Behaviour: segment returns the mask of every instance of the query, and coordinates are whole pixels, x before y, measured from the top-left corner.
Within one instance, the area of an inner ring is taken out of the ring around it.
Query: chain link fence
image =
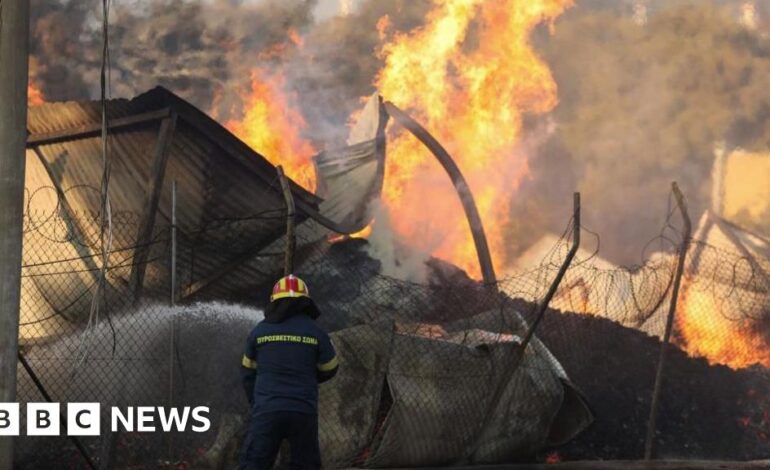
[[[642,266],[618,267],[583,249],[573,261],[526,351],[519,347],[570,246],[572,226],[534,257],[540,262],[486,287],[445,262],[427,262],[430,283],[416,284],[384,276],[365,239],[343,239],[331,244],[315,221],[304,221],[298,229],[297,274],[306,279],[322,312],[319,323],[332,334],[341,362],[339,376],[321,387],[320,434],[324,464],[330,468],[414,466],[592,459],[641,459],[653,385],[673,282],[679,230],[668,221]],[[94,295],[101,267],[101,220],[94,214],[26,214],[20,339],[21,351],[35,377],[19,365],[19,402],[45,401],[43,390],[56,402],[101,402],[102,436],[80,438],[81,452],[68,437],[23,437],[18,440],[18,467],[84,468],[84,453],[100,468],[135,468],[160,467],[227,468],[234,463],[249,409],[237,374],[245,338],[260,318],[273,281],[282,272],[283,240],[279,235],[248,260],[236,261],[255,241],[250,235],[264,219],[284,217],[280,212],[210,222],[194,231],[177,230],[177,306],[170,306],[171,227],[161,224],[153,230],[145,265],[134,265],[139,220],[137,214],[114,213],[105,289]],[[770,290],[765,274],[768,260],[753,255],[761,250],[728,249],[708,237],[689,243],[672,346],[666,366],[656,432],[656,457],[753,460],[770,455],[770,389],[767,316]],[[209,406],[211,426],[208,432],[109,432],[112,406]],[[138,268],[145,272],[140,299],[132,282]],[[228,269],[211,270],[216,262]]]

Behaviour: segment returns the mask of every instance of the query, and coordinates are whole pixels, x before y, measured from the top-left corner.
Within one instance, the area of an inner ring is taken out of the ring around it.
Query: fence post
[[[23,197],[25,176],[28,68],[29,4],[28,0],[3,0],[0,18],[0,176],[0,272],[0,402],[16,402],[18,340],[22,243]],[[0,437],[0,470],[10,470],[13,466],[13,437]]]
[[[276,168],[280,182],[287,209],[287,228],[286,232],[287,242],[284,266],[284,275],[292,274],[294,266],[294,254],[296,246],[295,225],[295,206],[289,182],[284,173],[282,166],[279,164]]]
[[[573,230],[572,245],[556,276],[539,307],[536,315],[522,342],[521,350],[524,351],[533,337],[536,330],[542,320],[553,297],[556,293],[561,282],[567,270],[571,264],[580,246],[581,241],[580,237],[581,227],[581,203],[580,192],[575,192],[573,198]]]
[[[573,230],[572,245],[566,257],[537,311],[535,319],[529,327],[521,344],[515,348],[513,360],[513,366],[509,374],[503,377],[491,395],[483,418],[477,434],[476,440],[470,448],[464,459],[455,464],[461,464],[468,463],[480,446],[484,430],[489,423],[496,406],[508,385],[513,378],[522,362],[526,349],[542,319],[565,274],[572,262],[580,246],[580,239],[581,223],[580,218],[581,204],[580,193],[576,192],[573,197]]]
[[[177,290],[176,283],[177,229],[177,220],[176,216],[177,200],[177,182],[173,179],[171,191],[171,222],[170,283],[170,303],[173,308],[176,303],[176,298]],[[169,391],[168,404],[169,408],[173,408],[174,378],[175,339],[176,313],[172,309],[170,323],[169,367]],[[173,433],[168,433],[168,457],[173,460]]]
[[[691,234],[691,221],[688,214],[685,199],[676,182],[672,182],[672,187],[684,224],[684,231],[678,255],[678,260],[664,336],[661,346],[656,373],[646,437],[644,459],[651,461],[652,457],[657,413],[666,355],[674,322],[683,271]]]
[[[175,179],[172,183],[171,206],[171,232],[170,275],[170,298],[171,306],[174,306],[176,302],[177,286],[176,276],[177,248],[177,225],[176,217],[177,195],[177,184]]]

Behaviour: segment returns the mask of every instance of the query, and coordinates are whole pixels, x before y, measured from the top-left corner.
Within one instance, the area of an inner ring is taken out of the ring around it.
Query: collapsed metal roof
[[[181,243],[195,244],[195,238],[218,220],[246,220],[237,225],[239,243],[224,235],[210,235],[205,246],[196,247],[194,266],[181,265],[179,292],[183,298],[199,295],[226,297],[272,278],[280,271],[280,259],[269,254],[283,249],[285,229],[285,204],[274,166],[205,113],[161,86],[129,100],[119,99],[108,101],[108,142],[111,166],[109,193],[113,213],[135,214],[137,229],[113,231],[115,252],[111,257],[111,286],[124,292],[127,287],[137,296],[145,288],[168,284],[167,259],[156,260],[154,250],[166,249],[151,243],[167,232],[171,220],[171,182],[177,181],[177,225]],[[45,316],[47,311],[81,310],[87,300],[81,291],[92,287],[100,264],[96,237],[99,232],[100,188],[103,171],[101,144],[101,106],[99,101],[51,103],[30,107],[28,121],[26,215],[50,214],[72,221],[67,228],[74,242],[40,246],[44,241],[25,236],[25,295],[49,306],[35,315]],[[385,146],[384,129],[387,118],[381,107],[381,99],[376,95],[371,98],[358,125],[351,132],[350,146],[318,155],[315,160],[319,183],[324,199],[290,182],[297,211],[297,228],[299,244],[325,240],[330,233],[353,233],[367,226],[366,205],[381,189]],[[66,295],[51,295],[60,279],[42,274],[50,262],[63,262],[58,271],[71,271],[67,282],[76,288]]]

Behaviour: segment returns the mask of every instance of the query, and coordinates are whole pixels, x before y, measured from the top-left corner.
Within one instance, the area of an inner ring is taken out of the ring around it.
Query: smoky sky
[[[201,1],[173,0],[156,0],[141,2],[113,2],[110,21],[112,96],[130,97],[158,85],[165,86],[205,110],[210,108],[216,91],[240,86],[249,76],[249,64],[255,62],[262,51],[286,42],[288,30],[304,31],[312,24],[313,1],[287,0],[264,0],[257,3],[242,3],[227,0]],[[32,0],[32,46],[33,66],[46,98],[52,100],[85,99],[97,96],[98,77],[101,60],[101,10],[95,3],[81,0],[55,1]]]
[[[506,232],[510,260],[547,232],[560,232],[568,221],[572,191],[583,191],[584,222],[601,236],[602,255],[616,262],[637,263],[643,244],[657,234],[664,220],[671,180],[680,181],[695,221],[708,204],[713,146],[722,141],[728,148],[767,149],[770,144],[770,99],[766,94],[766,77],[770,76],[770,2],[754,2],[758,23],[748,28],[741,16],[748,2],[741,0],[579,0],[549,27],[539,28],[532,37],[533,48],[548,63],[558,87],[559,105],[548,116],[527,116],[525,140],[531,141],[529,177],[512,197],[512,217]],[[307,123],[305,134],[318,148],[342,140],[348,115],[360,106],[360,98],[374,92],[373,81],[383,62],[378,53],[382,44],[376,25],[383,16],[388,15],[391,34],[420,27],[433,4],[431,0],[359,0],[351,15],[314,18],[318,2],[298,0],[146,0],[113,2],[111,21],[111,91],[113,97],[131,97],[161,84],[222,121],[240,117],[240,96],[249,86],[251,68],[280,71]],[[98,2],[79,0],[32,0],[31,72],[48,100],[82,100],[98,96],[102,14]],[[300,48],[291,43],[291,31],[304,38]],[[770,224],[759,222],[753,228],[767,232]]]
[[[615,262],[639,263],[643,245],[658,234],[666,219],[671,181],[677,181],[685,194],[694,225],[710,202],[711,174],[715,145],[721,142],[728,150],[739,147],[752,151],[766,151],[770,145],[770,97],[767,93],[766,78],[770,72],[770,50],[767,2],[756,2],[757,23],[748,28],[743,17],[744,2],[646,1],[647,17],[642,23],[633,14],[632,3],[600,2],[594,7],[580,3],[556,21],[553,32],[536,37],[537,48],[550,66],[559,89],[559,104],[550,117],[557,123],[557,131],[531,160],[533,177],[525,191],[514,197],[518,220],[533,221],[508,232],[512,244],[532,231],[555,230],[566,217],[570,195],[563,182],[572,178],[575,188],[583,193],[584,223],[600,234],[602,254]],[[767,234],[770,228],[768,220],[742,221]],[[747,181],[747,184],[770,184],[766,181]],[[671,219],[681,227],[678,216]]]

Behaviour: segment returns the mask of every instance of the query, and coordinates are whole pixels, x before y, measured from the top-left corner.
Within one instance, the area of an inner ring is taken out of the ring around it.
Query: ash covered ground
[[[560,361],[574,382],[584,393],[595,414],[596,422],[574,441],[557,450],[564,459],[642,459],[656,365],[660,350],[660,341],[641,332],[624,327],[605,319],[577,314],[549,311],[537,334]],[[709,365],[705,359],[690,357],[677,347],[671,347],[668,352],[658,418],[656,449],[658,458],[747,460],[766,458],[770,455],[767,414],[770,410],[770,372],[761,366],[738,370],[719,365]]]
[[[553,450],[564,460],[616,459],[642,459],[652,392],[661,343],[659,339],[603,318],[549,309],[536,334],[563,365],[571,380],[584,394],[595,415],[596,421],[572,442]],[[656,456],[662,458],[742,460],[762,459],[770,457],[770,371],[760,366],[737,370],[720,365],[711,365],[704,359],[691,357],[674,345],[668,351],[657,426]],[[500,298],[490,298],[480,285],[452,266],[437,260],[428,262],[434,285],[422,291],[419,300],[387,297],[396,293],[396,289],[373,279],[378,272],[378,262],[367,255],[365,240],[351,240],[333,245],[322,262],[307,268],[305,273],[326,313],[325,326],[334,329],[346,323],[368,320],[371,313],[352,312],[348,307],[335,311],[342,303],[356,303],[368,294],[373,303],[384,302],[397,308],[407,306],[404,314],[428,323],[449,322],[463,315],[471,316],[500,304]],[[510,305],[530,321],[533,317],[536,304],[514,299]],[[334,291],[340,285],[347,286],[348,292]],[[384,311],[384,305],[379,305],[371,311]],[[532,459],[545,460],[546,452]]]

